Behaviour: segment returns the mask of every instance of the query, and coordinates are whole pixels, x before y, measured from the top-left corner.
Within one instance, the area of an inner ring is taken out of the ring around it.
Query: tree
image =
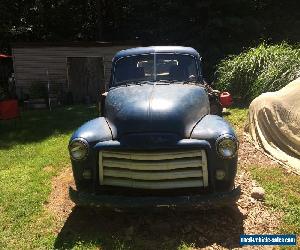
[[[263,40],[275,42],[286,40],[297,43],[300,39],[300,31],[298,27],[300,23],[300,6],[297,0],[282,1],[278,0],[229,0],[225,1],[203,0],[196,1],[178,0],[169,0],[165,1],[153,0],[144,1],[136,0],[88,0],[84,1],[78,0],[1,0],[0,5],[0,42],[1,48],[8,48],[11,41],[66,41],[87,40],[115,41],[134,40],[138,39],[141,44],[146,45],[165,44],[163,45],[175,44],[191,46],[199,49],[211,73],[216,62],[228,54],[237,53],[250,46],[255,46]]]

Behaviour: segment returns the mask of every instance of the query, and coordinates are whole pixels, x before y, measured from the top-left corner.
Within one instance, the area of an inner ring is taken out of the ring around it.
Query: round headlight
[[[229,137],[224,136],[226,137],[222,137],[217,140],[217,151],[219,155],[223,158],[231,158],[235,156],[236,154],[238,149],[238,145],[237,141],[234,137],[228,136]]]
[[[82,160],[86,158],[88,154],[88,145],[86,141],[82,139],[74,139],[69,145],[69,149],[70,155],[73,160]]]

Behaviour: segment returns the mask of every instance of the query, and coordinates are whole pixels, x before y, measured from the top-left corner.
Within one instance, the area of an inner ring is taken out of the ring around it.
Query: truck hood
[[[142,85],[137,85],[118,87],[109,91],[106,98],[105,111],[107,120],[112,130],[114,138],[120,138],[124,135],[135,133],[174,133],[178,135],[182,138],[189,138],[192,129],[201,118],[209,113],[209,102],[207,94],[203,87],[189,84],[144,84]]]

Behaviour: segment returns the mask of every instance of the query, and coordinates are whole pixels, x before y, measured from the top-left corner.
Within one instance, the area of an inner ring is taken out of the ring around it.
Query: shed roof
[[[137,46],[139,45],[138,41],[118,41],[114,42],[96,41],[81,41],[61,42],[52,42],[42,41],[40,42],[16,42],[11,44],[12,48],[29,48],[50,47],[100,47],[121,46]]]

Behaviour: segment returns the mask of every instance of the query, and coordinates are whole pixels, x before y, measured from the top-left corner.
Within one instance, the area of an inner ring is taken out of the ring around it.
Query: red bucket
[[[226,108],[232,105],[233,101],[231,94],[228,92],[222,92],[220,95],[220,102],[223,107]]]
[[[0,119],[7,120],[7,119],[11,119],[15,118],[19,116],[19,112],[18,101],[16,100],[6,100],[4,101],[0,101]]]

